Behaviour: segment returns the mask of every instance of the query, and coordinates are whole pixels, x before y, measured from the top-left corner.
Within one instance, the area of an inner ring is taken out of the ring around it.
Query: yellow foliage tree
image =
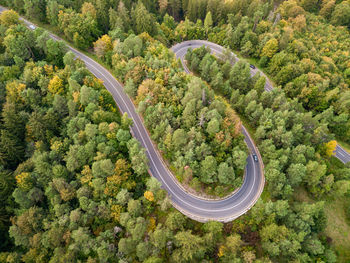
[[[224,256],[225,248],[224,244],[223,246],[222,244],[219,248],[218,255],[218,257],[220,257]]]
[[[225,116],[226,116],[223,122],[223,127],[229,131],[232,137],[236,137],[240,135],[241,133],[241,128],[242,124],[240,119],[236,112],[230,107],[226,107],[225,112]]]
[[[91,182],[92,178],[92,171],[89,165],[85,165],[83,168],[83,170],[81,172],[82,176],[81,176],[80,180],[82,184],[89,184]]]
[[[226,239],[226,247],[229,252],[230,250],[230,253],[235,255],[239,250],[242,243],[243,243],[239,234],[235,234],[228,236]],[[240,227],[242,226],[244,229],[244,224],[239,224],[241,225],[239,228],[243,229]]]
[[[103,82],[104,84],[103,80],[97,78],[93,76],[86,76],[83,80],[84,85],[89,86],[87,87],[91,87],[98,90],[103,89],[104,89]]]
[[[51,150],[56,152],[59,153],[63,154],[64,152],[64,145],[62,141],[58,140],[51,140],[51,144],[50,148]]]
[[[153,202],[154,200],[154,196],[152,192],[150,191],[145,191],[144,196],[148,201]]]
[[[104,192],[104,193],[109,196],[115,197],[118,194],[121,184],[123,181],[122,177],[118,175],[114,174],[114,175],[107,177],[106,189],[105,187]]]
[[[149,95],[153,96],[153,92],[152,92],[156,86],[157,85],[154,80],[150,79],[147,79],[143,81],[139,87],[137,92],[136,103],[137,104],[141,102],[146,97]]]
[[[168,5],[168,1],[166,0],[158,0],[160,12],[163,13],[166,11]]]
[[[285,1],[279,6],[279,10],[283,18],[295,17],[306,12],[305,11],[301,6],[299,6],[297,1],[293,0],[288,0],[290,1]]]
[[[97,15],[96,9],[95,9],[94,5],[88,2],[84,2],[84,5],[83,3],[81,11],[84,16],[90,16],[94,19],[96,19]]]
[[[255,262],[254,261],[256,258],[256,256],[253,251],[245,251],[244,250],[243,255],[244,262],[249,263]]]
[[[259,32],[266,32],[271,25],[271,22],[262,20],[258,23],[256,31],[257,30]]]
[[[77,91],[72,93],[73,101],[77,103],[79,100],[80,92]]]
[[[128,178],[131,174],[130,169],[131,165],[124,159],[118,159],[115,164],[114,174],[111,176],[107,177],[107,181],[106,186],[104,193],[109,196],[116,196],[118,193],[123,182],[127,181]],[[125,187],[125,185],[122,186]]]
[[[294,29],[300,32],[304,30],[306,26],[306,19],[304,15],[299,15],[293,19],[292,20],[292,24]]]
[[[20,24],[19,17],[18,13],[12,10],[7,10],[3,12],[2,12],[0,16],[0,23],[6,27],[10,27],[11,25]]]
[[[63,83],[62,79],[56,75],[50,80],[48,87],[49,92],[53,94],[60,94],[64,92]]]
[[[12,81],[12,82],[7,83],[6,88],[6,94],[7,94],[6,98],[7,102],[12,103],[16,103],[24,102],[23,98],[21,97],[21,93],[25,90],[26,86],[25,84],[20,83],[16,81]]]
[[[128,161],[124,159],[118,159],[115,164],[115,168],[114,171],[115,175],[120,176],[121,176],[123,180],[127,180],[128,178],[131,174],[130,170],[131,166],[129,162],[128,164]]]
[[[70,187],[66,188],[59,189],[61,190],[59,192],[61,197],[63,201],[68,201],[74,198],[75,196],[75,190]]]
[[[95,43],[94,41],[94,50],[97,56],[99,57],[103,57],[108,51],[112,50],[113,47],[111,38],[107,35],[103,35],[103,36],[99,38]]]
[[[329,158],[330,157],[334,154],[335,149],[336,151],[337,142],[334,140],[332,140],[327,143],[325,143],[326,150],[326,154]]]
[[[109,131],[109,132],[114,133],[116,133],[118,131],[119,127],[118,123],[114,122],[112,122],[108,125]]]
[[[330,18],[335,6],[336,1],[334,0],[329,0],[331,1],[325,0],[327,1],[322,1],[322,8],[320,10],[319,14],[324,17],[328,19]]]
[[[52,77],[52,76],[54,73],[54,69],[52,65],[45,65],[44,68],[45,72],[47,76]]]
[[[123,208],[119,205],[112,205],[111,208],[111,218],[115,221],[119,221],[120,216],[122,209]]]
[[[278,48],[278,43],[277,39],[273,38],[266,42],[266,43],[262,50],[261,56],[265,56],[270,58],[277,52]]]
[[[154,217],[150,217],[149,222],[148,228],[148,232],[153,231],[155,230],[156,226],[156,221]]]
[[[39,151],[43,151],[44,149],[44,145],[43,141],[39,140],[41,141],[37,141],[34,143],[35,149]],[[26,127],[27,129],[29,134],[31,134],[31,131],[28,130],[28,126]]]
[[[153,43],[155,42],[154,38],[153,38],[146,32],[141,32],[143,33],[139,34],[139,37],[143,40],[144,44],[146,42]]]
[[[68,183],[62,178],[54,178],[52,182],[52,184],[53,188],[57,190],[59,193],[62,200],[66,202],[71,200],[76,196],[76,192],[74,187]]]
[[[16,181],[18,186],[21,188],[29,190],[32,186],[31,182],[30,181],[30,173],[26,172],[22,172],[16,176]]]
[[[125,78],[124,79],[126,80],[130,78],[135,82],[133,83],[140,83],[145,75],[146,69],[146,67],[142,61],[142,58],[140,57],[136,57],[131,59],[130,58],[129,63],[134,63],[134,67],[125,74]],[[121,63],[120,67],[125,67],[126,63]]]

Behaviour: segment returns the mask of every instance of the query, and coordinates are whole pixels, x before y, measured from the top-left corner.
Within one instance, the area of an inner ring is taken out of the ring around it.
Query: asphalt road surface
[[[181,61],[185,71],[188,73],[191,73],[184,62],[184,57],[186,54],[188,49],[194,49],[203,46],[210,48],[212,54],[219,56],[223,55],[223,52],[225,52],[225,48],[214,43],[208,41],[202,40],[188,40],[190,41],[185,41],[175,45],[171,48],[176,55]],[[345,164],[350,161],[350,154],[345,150],[338,144],[336,148],[334,156],[338,159]],[[265,90],[270,92],[273,88],[272,83],[265,74],[256,68],[254,69],[250,68],[251,76],[253,76],[260,71],[260,75],[266,76]],[[233,60],[237,61],[240,59],[233,52],[229,52]]]
[[[173,176],[162,160],[160,155],[152,142],[144,125],[133,104],[124,91],[122,85],[102,66],[87,56],[68,45],[68,49],[76,55],[76,57],[85,62],[86,66],[95,76],[103,81],[106,88],[112,95],[121,112],[126,112],[134,123],[131,128],[131,132],[135,138],[139,140],[142,145],[145,149],[149,160],[150,170],[151,174],[161,182],[163,187],[168,193],[174,206],[184,214],[195,220],[203,222],[213,220],[224,222],[229,222],[247,212],[256,202],[260,196],[264,186],[264,179],[260,163],[262,164],[261,157],[244,127],[242,131],[245,136],[245,140],[252,154],[250,155],[247,159],[247,164],[243,183],[240,189],[230,196],[221,200],[208,200],[195,196],[184,189]],[[32,30],[36,28],[34,24],[22,18],[25,24]],[[258,162],[254,162],[252,153],[260,157]],[[56,40],[61,40],[60,38],[50,33],[50,37]],[[7,9],[0,7],[0,12]]]

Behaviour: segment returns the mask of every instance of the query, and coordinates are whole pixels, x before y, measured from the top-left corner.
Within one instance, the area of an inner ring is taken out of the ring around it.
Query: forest
[[[332,156],[337,141],[350,145],[350,2],[330,0],[247,1],[191,0],[0,0],[0,4],[14,9],[0,14],[0,199],[3,204],[0,210],[0,262],[253,262],[349,262],[349,237],[342,244],[329,229],[334,222],[328,213],[331,205],[341,200],[341,218],[346,230],[350,232],[350,168]],[[148,160],[139,142],[130,133],[131,119],[119,112],[112,97],[104,87],[66,47],[63,41],[53,41],[44,29],[28,30],[19,19],[21,15],[56,33],[74,46],[88,53],[109,69],[124,86],[125,92],[130,96],[164,159],[179,182],[197,192],[212,196],[223,196],[241,186],[248,151],[240,131],[242,122],[248,126],[263,158],[266,183],[262,197],[248,213],[229,223],[214,222],[200,223],[185,217],[171,205],[170,199],[157,180],[148,174]],[[185,58],[192,75],[184,74],[180,63],[169,49],[173,44],[192,39],[206,39],[226,47],[247,60],[234,61],[230,56],[215,57],[204,47],[188,51]],[[273,81],[276,88],[270,92],[264,91],[265,77],[258,74],[250,78],[250,63],[254,63]]]

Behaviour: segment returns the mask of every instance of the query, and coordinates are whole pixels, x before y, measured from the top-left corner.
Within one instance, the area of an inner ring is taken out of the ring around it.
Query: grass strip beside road
[[[337,139],[336,138],[337,143],[348,152],[350,153],[350,144],[347,143],[341,140]]]

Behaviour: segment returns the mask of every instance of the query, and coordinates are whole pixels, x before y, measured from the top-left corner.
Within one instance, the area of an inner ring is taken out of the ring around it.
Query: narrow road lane
[[[338,144],[337,144],[335,152],[335,158],[336,156],[339,160],[345,164],[349,162],[350,162],[350,154],[343,148]]]

